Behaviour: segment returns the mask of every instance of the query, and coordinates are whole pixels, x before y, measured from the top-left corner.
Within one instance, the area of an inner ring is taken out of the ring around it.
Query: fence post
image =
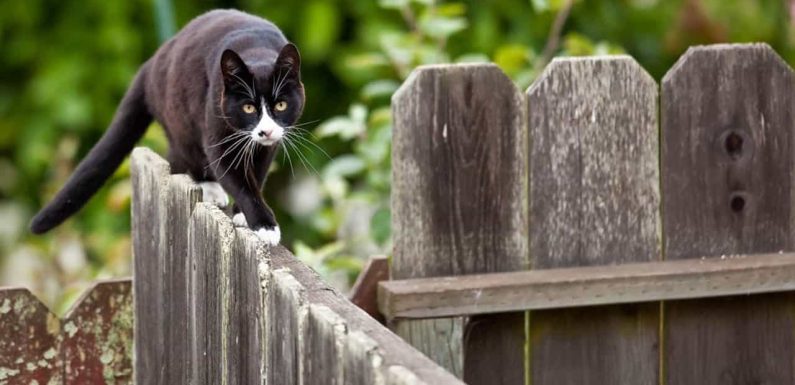
[[[793,166],[793,129],[795,125],[795,80],[791,69],[767,44],[721,45],[691,48],[664,78],[662,95],[664,255],[666,259],[680,259],[708,255],[792,251],[795,247]],[[667,384],[795,384],[795,326],[793,308],[795,293],[782,293],[755,296],[668,302],[665,308],[665,361]]]
[[[392,160],[392,224],[395,243],[390,277],[398,279],[520,270],[527,268],[527,138],[525,100],[523,95],[495,65],[445,65],[422,67],[415,71],[392,98],[394,122]],[[466,322],[462,318],[397,322],[395,326],[399,334],[434,360],[471,384],[524,384],[524,312],[506,314],[474,317]]]
[[[659,260],[660,256],[660,234],[658,162],[657,84],[631,57],[555,59],[527,92],[529,108],[530,154],[529,188],[530,256],[532,269],[598,265]],[[531,382],[535,385],[558,384],[658,384],[658,342],[659,304],[646,304],[535,311],[530,314],[530,354]]]

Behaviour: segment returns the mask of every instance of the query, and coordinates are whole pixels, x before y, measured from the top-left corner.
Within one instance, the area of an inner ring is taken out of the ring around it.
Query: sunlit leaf
[[[467,25],[466,19],[455,17],[447,17],[434,15],[430,15],[423,18],[420,22],[420,27],[424,33],[431,37],[435,38],[444,39],[449,37],[452,35],[465,29]]]
[[[381,79],[368,83],[362,90],[361,94],[364,99],[374,99],[382,97],[387,97],[392,95],[397,89],[400,85],[396,80]]]

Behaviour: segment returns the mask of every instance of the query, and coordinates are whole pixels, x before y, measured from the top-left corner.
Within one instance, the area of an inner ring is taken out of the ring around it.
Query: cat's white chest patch
[[[218,182],[200,182],[199,185],[203,192],[203,201],[213,203],[222,208],[228,207],[229,203],[229,198],[226,192]]]
[[[280,230],[278,226],[277,226],[270,230],[263,228],[255,231],[256,235],[267,244],[273,246],[278,245],[280,241]]]

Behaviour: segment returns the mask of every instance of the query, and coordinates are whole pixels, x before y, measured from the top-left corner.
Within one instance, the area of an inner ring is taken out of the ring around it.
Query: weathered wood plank
[[[163,315],[164,324],[158,326],[163,328],[164,379],[165,384],[189,383],[192,362],[184,358],[192,355],[191,349],[190,294],[188,244],[188,234],[186,227],[195,205],[202,197],[202,191],[188,176],[184,175],[170,175],[165,191],[164,210],[160,212],[160,222],[165,228],[162,235],[166,241],[162,250],[162,257],[158,259],[160,264],[159,270],[162,271],[161,284],[163,291],[160,295],[165,311]]]
[[[242,229],[236,229],[229,261],[229,295],[225,300],[225,312],[229,313],[227,333],[224,342],[227,353],[227,367],[229,371],[225,376],[228,380],[228,384],[262,384],[262,368],[264,364],[265,348],[264,339],[265,309],[262,305],[264,293],[262,275],[267,273],[269,269],[268,261],[263,259],[264,252],[264,244],[247,242],[241,235]]]
[[[791,251],[795,248],[793,193],[793,127],[795,123],[795,80],[789,67],[767,44],[723,45],[691,48],[664,78],[662,99],[664,254],[668,260],[690,258],[694,255]],[[785,384],[795,383],[795,323],[793,319],[794,294],[775,295],[666,303],[665,342],[665,364],[668,384],[737,384],[758,383]]]
[[[133,286],[134,306],[135,310],[134,325],[136,340],[134,345],[135,353],[135,383],[161,385],[167,384],[165,377],[166,371],[161,369],[166,359],[164,341],[165,310],[162,284],[164,251],[167,240],[161,222],[165,216],[164,198],[166,194],[170,168],[167,162],[147,148],[136,148],[131,156],[132,194],[132,208],[133,270],[134,279]]]
[[[738,255],[710,258],[600,266],[563,268],[438,278],[384,281],[379,285],[381,312],[389,318],[432,318],[503,312],[669,300],[752,294],[795,290],[795,253],[758,255]]]
[[[343,355],[347,334],[347,327],[343,319],[326,306],[313,304],[309,306],[309,311],[302,351],[305,363],[301,375],[303,384],[315,384],[342,385],[346,384],[344,377]]]
[[[268,266],[259,268],[262,279],[263,294],[269,298],[274,294],[274,270],[281,281],[293,283],[285,286],[293,286],[302,292],[298,298],[302,301],[304,307],[309,309],[308,314],[302,317],[301,336],[304,343],[300,345],[302,362],[301,370],[303,384],[309,384],[307,374],[313,364],[307,361],[308,344],[317,330],[312,330],[311,322],[332,321],[334,326],[325,325],[324,330],[335,330],[340,358],[357,356],[348,350],[347,336],[352,332],[360,332],[377,344],[378,356],[382,361],[377,368],[378,373],[363,371],[379,378],[384,378],[387,384],[407,384],[462,385],[460,381],[377,322],[335,290],[329,287],[316,272],[297,259],[283,247],[265,248],[260,258],[267,261]],[[238,229],[238,235],[245,242],[260,244],[260,240],[248,229]],[[269,317],[283,317],[269,305],[267,313]],[[350,378],[342,363],[343,383],[348,385]],[[281,339],[283,335],[267,335],[266,340]],[[322,317],[317,309],[329,309]],[[359,344],[356,351],[361,354],[363,345]],[[329,365],[335,360],[321,358]],[[330,342],[324,338],[324,346]],[[313,344],[312,349],[319,348]],[[341,333],[344,326],[345,333]],[[391,374],[394,369],[397,373]]]
[[[136,381],[155,384],[187,383],[191,372],[190,361],[181,357],[191,356],[189,338],[190,332],[188,295],[189,285],[186,225],[194,206],[201,198],[201,190],[185,175],[169,175],[170,169],[167,163],[149,149],[137,148],[132,155],[133,193],[133,239],[134,275],[143,279],[134,282],[136,295],[147,299],[136,306],[136,323],[141,330],[158,337],[143,340],[136,344],[136,365],[141,365],[140,375],[153,377],[137,377]]]
[[[62,321],[63,325],[61,351],[64,369],[63,379],[66,384],[133,384],[132,350],[133,346],[133,319],[132,282],[128,279],[99,282],[85,292],[70,310]]]
[[[270,317],[269,322],[268,361],[269,371],[268,375],[270,384],[294,385],[299,383],[300,374],[302,370],[302,358],[300,342],[300,338],[307,311],[305,288],[291,275],[287,271],[280,269],[275,269],[272,274],[272,285],[268,294],[269,302],[268,310]]]
[[[534,269],[598,265],[658,260],[660,256],[660,233],[658,169],[657,86],[652,78],[630,57],[555,59],[528,91],[530,143],[529,211],[531,264]],[[658,336],[658,306],[650,304],[588,309],[544,311],[532,312],[530,320],[530,352],[531,382],[536,385],[553,384],[603,384],[612,383],[657,384],[659,375],[657,354]]]
[[[392,157],[392,225],[395,244],[390,277],[398,279],[519,270],[527,269],[527,137],[525,99],[521,92],[496,66],[490,65],[424,66],[416,70],[392,98],[394,124]],[[488,384],[524,384],[524,365],[514,366],[515,360],[510,359],[524,353],[524,336],[514,334],[514,328],[501,329],[479,328],[485,323],[471,323],[464,327],[468,335],[483,334],[483,338],[472,339],[473,343],[485,340],[501,342],[484,346],[463,346],[455,330],[461,321],[439,320],[396,326],[402,336],[432,357],[450,357],[439,361],[469,382],[472,375],[486,371],[494,374]],[[473,355],[465,368],[460,349]],[[440,329],[447,329],[446,333],[436,333]]]
[[[347,385],[344,357],[353,357],[367,361],[348,363],[366,375],[361,378],[351,378],[352,384],[379,378],[386,383],[457,385],[463,384],[404,342],[324,283],[317,274],[281,247],[266,247],[249,229],[233,227],[228,216],[211,204],[197,203],[190,218],[176,214],[170,218],[182,218],[170,227],[184,231],[189,262],[186,266],[190,291],[187,335],[192,344],[190,384],[245,384],[252,383],[279,384],[315,383],[309,375],[320,376],[316,369],[331,368],[330,379]],[[156,225],[164,220],[165,204],[143,205],[143,199],[137,199],[136,208],[143,211],[136,211],[138,232],[143,224]],[[180,177],[161,173],[159,183],[152,175],[152,164],[137,165],[138,186],[176,186]],[[138,249],[159,250],[165,232],[148,229],[133,235],[142,246]],[[356,345],[349,349],[347,341],[349,329],[378,344],[374,350]],[[138,338],[154,346],[153,338],[162,338],[162,329],[142,330],[137,323]],[[148,285],[139,292],[157,294],[166,288],[159,279],[142,279]],[[161,275],[167,269],[145,264],[138,272]],[[135,162],[164,164],[156,155],[143,151],[152,158],[134,157]],[[136,374],[136,378],[162,379],[165,375],[157,373]],[[160,302],[156,311],[163,317],[168,310]],[[147,370],[164,371],[166,366],[153,364]],[[190,199],[192,188],[177,190]],[[317,356],[335,349],[337,353],[327,356]],[[135,188],[134,194],[152,194]],[[162,357],[162,349],[149,356]],[[159,189],[155,189],[156,194],[168,195]],[[145,222],[143,214],[153,217]],[[305,352],[314,352],[310,360]],[[183,235],[171,234],[172,240]],[[152,314],[144,317],[152,321]],[[397,375],[390,374],[395,367]]]
[[[379,322],[384,323],[384,318],[379,312],[377,298],[378,282],[389,280],[389,265],[387,256],[374,256],[369,259],[360,273],[351,289],[350,299],[352,303],[358,306]]]
[[[62,364],[60,354],[60,337],[61,325],[59,319],[53,314],[31,293],[27,289],[15,288],[3,288],[0,292],[0,384],[24,384],[37,383],[41,384],[60,383],[64,380],[61,373]]]

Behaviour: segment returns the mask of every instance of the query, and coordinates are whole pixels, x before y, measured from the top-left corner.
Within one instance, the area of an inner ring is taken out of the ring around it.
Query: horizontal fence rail
[[[235,228],[229,217],[216,206],[201,202],[201,191],[193,181],[183,175],[169,175],[169,164],[148,149],[137,148],[132,155],[133,190],[133,227],[135,276],[136,384],[267,384],[278,385],[301,384],[406,384],[446,385],[462,383],[395,335],[331,288],[312,270],[283,248],[265,246],[248,228]]]
[[[737,295],[744,295],[795,290],[795,253],[759,255],[735,255],[711,258],[601,266],[533,270],[520,272],[384,281],[379,284],[379,308],[388,319],[401,318],[435,318],[505,312],[641,302],[652,301],[690,299]]]

